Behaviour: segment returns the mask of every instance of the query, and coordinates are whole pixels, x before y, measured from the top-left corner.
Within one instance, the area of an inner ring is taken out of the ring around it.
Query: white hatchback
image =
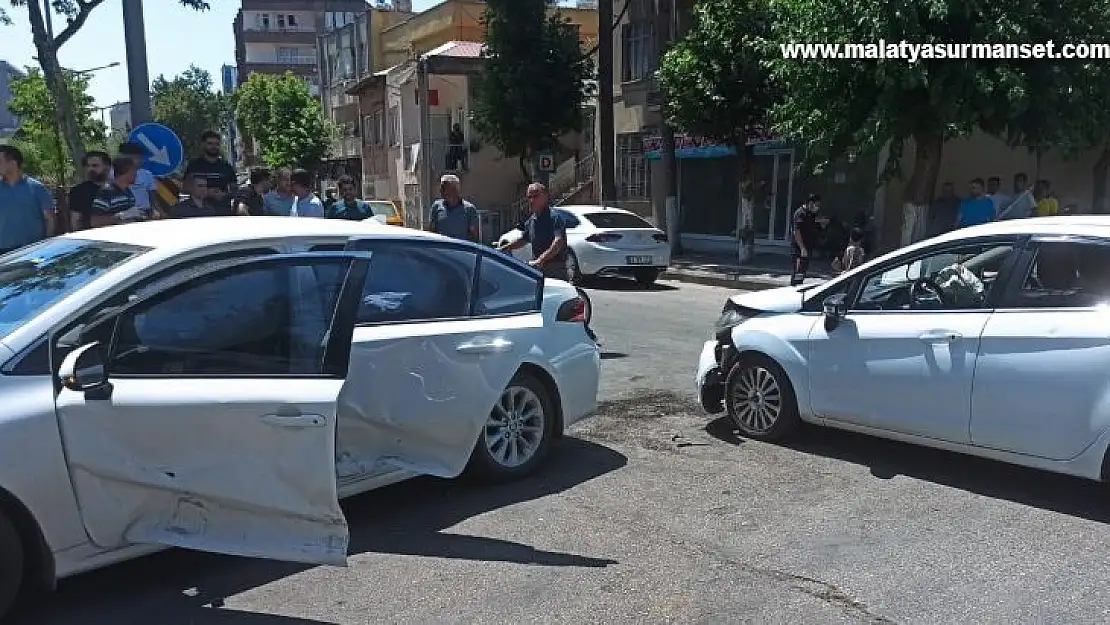
[[[485,247],[408,229],[342,220],[221,217],[141,223],[75,233],[43,241],[0,257],[0,538],[0,618],[21,587],[52,586],[57,579],[171,546],[236,555],[344,565],[349,535],[339,499],[419,475],[454,477],[466,470],[494,479],[511,479],[534,471],[564,428],[596,410],[599,350],[588,334],[586,305],[575,288]]]
[[[630,276],[643,285],[653,284],[670,264],[670,247],[665,233],[634,213],[623,209],[600,206],[573,206],[558,206],[552,210],[565,212],[575,225],[567,230],[567,270],[570,281],[575,284],[596,276]],[[499,244],[516,241],[523,237],[519,227],[501,236]],[[532,260],[531,245],[525,245],[514,252],[516,256],[524,260]]]
[[[766,440],[783,439],[803,422],[861,432],[1098,480],[1110,478],[1110,217],[1079,216],[1005,221],[959,230],[879,257],[823,285],[784,288],[730,297],[701,355],[695,382],[704,408],[710,413],[727,412],[743,436]]]

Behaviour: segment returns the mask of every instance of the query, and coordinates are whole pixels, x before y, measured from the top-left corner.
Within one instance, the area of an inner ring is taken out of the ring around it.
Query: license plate
[[[626,259],[627,264],[634,265],[651,265],[653,260],[651,256],[627,256]]]

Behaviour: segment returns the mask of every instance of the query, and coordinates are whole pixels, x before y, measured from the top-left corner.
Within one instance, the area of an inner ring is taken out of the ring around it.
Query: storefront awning
[[[721,158],[736,155],[735,147],[706,138],[689,135],[685,133],[675,133],[675,157],[681,159]],[[755,153],[767,152],[788,149],[789,145],[786,140],[770,137],[759,137],[749,140],[748,145],[755,146]],[[643,149],[647,160],[660,160],[662,156],[662,137],[656,134],[645,137],[643,141]]]

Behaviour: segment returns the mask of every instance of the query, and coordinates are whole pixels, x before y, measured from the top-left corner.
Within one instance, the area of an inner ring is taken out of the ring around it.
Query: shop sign
[[[734,147],[707,138],[689,135],[685,133],[675,133],[675,154],[678,159],[720,158],[735,155],[736,151]],[[775,151],[789,148],[785,140],[772,138],[768,137],[753,138],[748,144],[754,146],[755,155],[771,153]],[[643,142],[643,149],[647,160],[660,160],[662,156],[662,138],[658,133],[644,137]]]

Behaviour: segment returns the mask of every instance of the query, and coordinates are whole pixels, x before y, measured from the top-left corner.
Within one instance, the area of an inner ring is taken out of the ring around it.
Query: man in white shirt
[[[294,196],[293,205],[290,214],[293,217],[325,218],[323,202],[312,192],[313,180],[312,176],[307,170],[297,169],[291,173],[291,186]]]
[[[129,158],[136,164],[137,170],[136,177],[131,189],[135,197],[135,207],[119,215],[121,221],[135,221],[151,219],[154,215],[157,191],[155,178],[151,172],[144,167],[146,156],[145,151],[140,145],[130,142],[125,142],[120,146],[119,155]],[[162,218],[161,213],[157,217]]]

